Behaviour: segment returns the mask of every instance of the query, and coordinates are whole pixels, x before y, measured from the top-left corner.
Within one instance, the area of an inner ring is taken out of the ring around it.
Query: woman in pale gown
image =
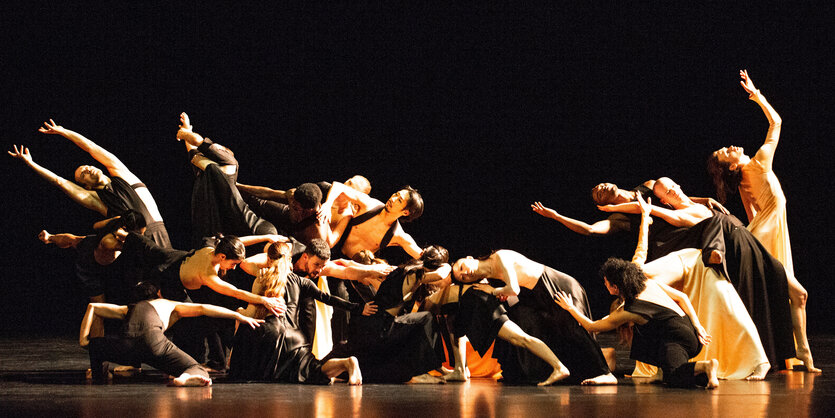
[[[755,86],[745,70],[739,72],[742,79],[740,83],[751,99],[762,108],[769,122],[769,128],[765,142],[752,159],[745,154],[743,148],[734,146],[726,147],[715,151],[708,160],[708,169],[716,186],[719,199],[724,203],[728,194],[733,192],[737,185],[749,222],[747,229],[766,247],[770,254],[783,264],[788,280],[792,319],[797,356],[810,372],[821,372],[814,365],[806,333],[806,312],[807,292],[795,277],[786,216],[786,199],[779,181],[772,169],[773,159],[779,139],[781,128],[781,118]]]

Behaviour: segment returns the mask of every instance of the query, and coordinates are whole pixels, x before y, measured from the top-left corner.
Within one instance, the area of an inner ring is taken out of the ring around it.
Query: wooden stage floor
[[[78,346],[72,337],[0,337],[0,416],[159,416],[170,417],[207,416],[347,417],[446,416],[486,417],[523,416],[664,416],[669,417],[714,416],[738,418],[748,416],[835,416],[835,336],[824,335],[810,338],[817,364],[825,371],[820,375],[785,371],[771,374],[762,382],[722,381],[719,388],[713,391],[670,389],[656,385],[642,384],[619,375],[619,386],[601,387],[559,386],[548,387],[506,386],[489,379],[475,379],[468,383],[439,385],[367,385],[352,387],[342,384],[318,386],[275,384],[235,384],[218,381],[208,388],[180,388],[166,387],[162,374],[152,371],[138,377],[117,379],[114,383],[100,386],[87,384],[83,373],[88,366],[86,351]]]

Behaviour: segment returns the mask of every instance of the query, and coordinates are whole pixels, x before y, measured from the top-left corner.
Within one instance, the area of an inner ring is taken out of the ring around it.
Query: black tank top
[[[154,222],[146,206],[134,189],[141,187],[146,187],[143,183],[139,183],[132,185],[128,184],[125,180],[119,177],[111,177],[111,182],[101,190],[97,190],[97,194],[107,208],[107,216],[112,217],[121,215],[130,210],[140,212],[145,219],[147,224]]]

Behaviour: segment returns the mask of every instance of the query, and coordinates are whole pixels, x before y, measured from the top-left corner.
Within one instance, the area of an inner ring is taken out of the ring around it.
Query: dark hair
[[[159,287],[154,284],[150,282],[145,281],[141,281],[136,284],[131,290],[130,297],[131,295],[131,302],[134,303],[146,300],[153,300],[158,298]]]
[[[323,260],[329,260],[331,256],[330,248],[324,240],[320,238],[314,238],[307,244],[304,253],[310,256],[315,256]]]
[[[217,241],[215,248],[215,254],[224,254],[227,259],[238,260],[243,260],[246,256],[246,250],[244,244],[237,236],[229,235],[224,236],[223,234],[218,233],[215,237]]]
[[[305,209],[312,209],[321,203],[322,195],[322,191],[316,184],[310,183],[303,183],[296,188],[293,194],[293,198],[298,202],[301,207]]]
[[[433,245],[425,247],[420,258],[409,260],[398,267],[403,269],[405,273],[409,273],[419,269],[431,270],[436,270],[449,261],[449,254],[448,250],[441,246],[437,245]]]
[[[410,222],[416,219],[422,215],[424,208],[424,202],[419,192],[415,189],[407,185],[400,189],[408,192],[408,201],[405,209],[409,211],[409,214],[405,217],[403,219],[404,222]]]
[[[707,164],[707,170],[711,177],[716,190],[717,198],[720,203],[725,204],[728,196],[734,195],[738,189],[740,183],[742,179],[742,171],[738,168],[732,171],[730,169],[730,164],[726,163],[720,162],[715,152],[708,157]]]
[[[646,288],[646,282],[647,278],[639,266],[631,262],[616,258],[610,258],[601,266],[600,273],[601,277],[606,279],[612,285],[616,286],[619,290],[620,296],[625,302],[630,302]]]

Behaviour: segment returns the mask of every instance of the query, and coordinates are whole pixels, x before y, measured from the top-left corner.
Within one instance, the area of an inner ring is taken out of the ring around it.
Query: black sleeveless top
[[[102,189],[96,191],[99,197],[107,208],[107,216],[112,217],[121,215],[130,210],[140,212],[145,219],[147,224],[154,222],[149,212],[144,203],[135,191],[136,188],[143,187],[147,187],[142,183],[137,183],[133,185],[128,184],[125,180],[119,177],[111,177],[111,182]]]
[[[404,304],[403,297],[403,286],[406,276],[412,273],[407,273],[403,267],[398,267],[387,276],[378,289],[374,299],[375,304],[378,306],[378,312],[386,310]],[[417,275],[416,279],[419,280],[422,278],[424,271],[421,267],[412,271]]]
[[[695,329],[688,315],[681,316],[673,310],[651,302],[635,299],[625,304],[624,310],[639,315],[649,321],[642,325],[635,324],[630,358],[650,364],[659,365],[659,357],[665,344],[675,343],[680,345],[695,356],[701,348]]]

